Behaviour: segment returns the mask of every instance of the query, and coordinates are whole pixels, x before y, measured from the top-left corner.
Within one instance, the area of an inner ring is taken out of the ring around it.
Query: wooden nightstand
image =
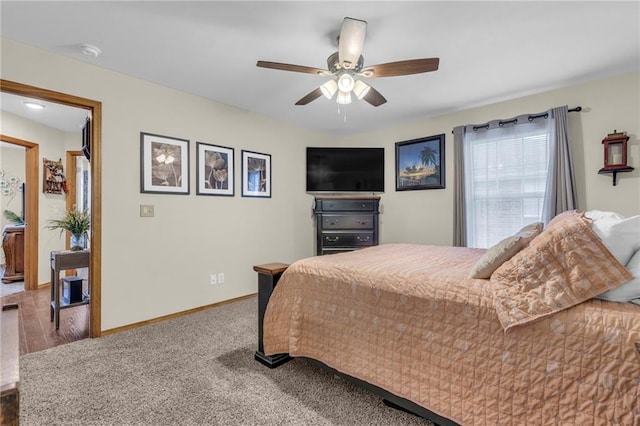
[[[254,358],[263,364],[271,368],[274,368],[292,359],[288,354],[279,354],[268,356],[264,355],[263,338],[263,326],[264,316],[269,299],[279,279],[289,265],[282,263],[269,263],[267,264],[257,265],[253,267],[254,271],[258,272],[258,297],[259,301],[258,314],[258,349],[255,353]]]

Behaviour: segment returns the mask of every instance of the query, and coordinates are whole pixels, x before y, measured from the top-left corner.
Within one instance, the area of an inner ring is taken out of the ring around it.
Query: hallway
[[[20,291],[0,298],[0,305],[15,303],[19,305],[19,323],[20,355],[43,350],[89,337],[90,326],[89,305],[84,305],[62,310],[60,314],[60,329],[56,330],[54,324],[50,319],[50,286],[45,286],[36,290]],[[9,286],[2,282],[1,286]]]

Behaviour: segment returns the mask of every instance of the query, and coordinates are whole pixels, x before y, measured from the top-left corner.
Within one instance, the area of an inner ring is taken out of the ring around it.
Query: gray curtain
[[[453,246],[466,247],[466,221],[465,198],[464,163],[464,157],[463,153],[464,149],[464,134],[466,130],[466,126],[458,126],[453,129],[454,141],[454,225]]]
[[[550,123],[550,155],[549,176],[547,183],[543,207],[542,219],[546,224],[559,213],[577,208],[575,182],[572,159],[569,146],[568,133],[568,106],[552,108],[548,111]]]

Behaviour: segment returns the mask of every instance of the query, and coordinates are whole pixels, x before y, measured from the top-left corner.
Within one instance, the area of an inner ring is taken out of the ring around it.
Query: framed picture
[[[46,159],[48,158],[43,158],[43,193],[54,194],[68,193],[67,182],[64,172],[64,167],[61,158],[57,161]]]
[[[197,184],[196,189],[196,195],[207,195],[230,196],[234,196],[234,148],[213,145],[197,142],[196,161],[197,164],[196,177]]]
[[[242,150],[242,188],[241,195],[244,197],[271,197],[271,155]]]
[[[186,195],[190,193],[189,184],[189,140],[180,139],[141,132],[141,193],[165,193]]]
[[[445,189],[445,134],[432,136],[395,143],[396,153],[396,191],[411,190],[434,189]]]

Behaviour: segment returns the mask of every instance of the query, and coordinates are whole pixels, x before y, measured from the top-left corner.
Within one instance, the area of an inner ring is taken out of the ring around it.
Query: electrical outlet
[[[223,273],[219,273],[218,276],[218,282],[219,284],[223,284],[225,281],[225,274]]]
[[[217,276],[216,274],[211,274],[210,277],[210,285],[216,285],[218,283]]]

